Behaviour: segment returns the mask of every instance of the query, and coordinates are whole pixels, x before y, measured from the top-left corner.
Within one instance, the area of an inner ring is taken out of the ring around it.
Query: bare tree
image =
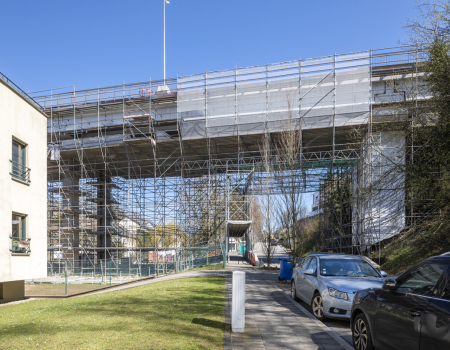
[[[263,181],[262,186],[263,194],[260,202],[261,210],[263,214],[263,221],[262,234],[260,238],[262,249],[267,261],[267,267],[269,267],[276,251],[276,245],[272,244],[272,238],[273,234],[276,230],[276,205],[277,199],[274,195],[273,187],[274,183],[273,168],[272,156],[271,149],[270,136],[267,132],[263,137],[263,141],[260,147],[260,153],[262,156],[262,161]]]
[[[299,252],[303,250],[302,245],[302,241],[298,223],[301,218],[305,216],[304,195],[305,183],[302,168],[302,125],[300,118],[294,118],[292,108],[292,97],[288,93],[286,100],[287,106],[285,119],[285,124],[277,139],[274,143],[274,152],[277,162],[277,171],[273,172],[277,188],[280,194],[279,198],[280,202],[277,208],[277,216],[281,226],[285,229],[286,246],[290,251],[295,265]]]
[[[255,196],[252,201],[251,203],[252,209],[252,228],[254,236],[258,241],[259,242],[260,241],[263,234],[264,222],[264,215],[262,211],[262,209],[259,198]]]
[[[416,9],[418,13],[416,17],[408,20],[404,27],[407,31],[409,35],[406,44],[414,45],[421,49],[429,50],[437,41],[443,41],[448,42],[450,31],[450,0],[438,0],[436,1],[417,1]]]

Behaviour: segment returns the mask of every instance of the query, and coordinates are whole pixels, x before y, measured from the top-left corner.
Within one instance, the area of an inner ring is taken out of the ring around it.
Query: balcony
[[[31,239],[29,238],[24,238],[10,237],[11,241],[11,249],[10,249],[13,254],[30,254],[31,250],[30,249],[30,243]]]
[[[31,169],[19,163],[10,160],[10,175],[15,179],[25,183],[30,183],[30,173]]]

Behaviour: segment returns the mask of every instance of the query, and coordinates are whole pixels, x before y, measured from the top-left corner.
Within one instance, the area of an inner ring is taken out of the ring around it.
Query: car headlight
[[[330,287],[328,287],[328,289],[329,295],[335,298],[346,300],[349,300],[348,295],[346,292],[342,292]]]

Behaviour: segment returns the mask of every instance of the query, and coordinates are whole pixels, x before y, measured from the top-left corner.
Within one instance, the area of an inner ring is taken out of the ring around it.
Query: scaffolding
[[[384,79],[395,74],[398,69],[414,71],[419,53],[410,47],[359,52],[199,74],[160,81],[150,81],[77,91],[72,87],[30,94],[48,116],[48,252],[49,270],[89,268],[109,259],[118,268],[122,259],[149,263],[159,252],[176,251],[175,258],[185,249],[210,245],[216,250],[226,244],[229,236],[245,236],[248,248],[252,245],[251,200],[265,190],[260,146],[263,136],[275,141],[290,120],[301,133],[301,150],[295,175],[304,193],[322,191],[324,197],[337,185],[341,210],[325,209],[322,231],[323,248],[341,251],[358,251],[379,241],[383,224],[372,217],[381,213],[386,203],[370,199],[359,205],[353,193],[368,187],[367,176],[373,176],[375,144],[373,130],[375,115],[381,115],[386,103],[375,98]],[[280,194],[277,183],[273,180],[271,193]],[[158,92],[157,86],[166,84],[170,90]],[[398,208],[402,200],[400,195],[392,198]],[[355,129],[364,135],[354,139]],[[271,159],[277,163],[275,154]]]

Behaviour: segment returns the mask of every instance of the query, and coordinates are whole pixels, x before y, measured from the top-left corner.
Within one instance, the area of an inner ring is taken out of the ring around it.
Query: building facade
[[[47,235],[46,226],[47,208],[46,163],[47,137],[47,118],[26,94],[0,74],[0,122],[2,126],[0,130],[0,264],[0,303],[24,298],[24,280],[43,277],[47,275],[46,263],[47,257]]]

